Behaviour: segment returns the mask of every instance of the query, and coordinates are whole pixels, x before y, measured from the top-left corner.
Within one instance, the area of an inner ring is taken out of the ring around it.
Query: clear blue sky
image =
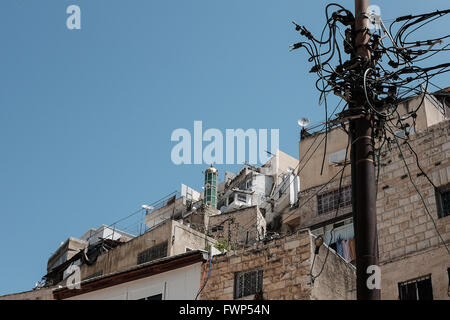
[[[323,109],[317,105],[318,94],[313,85],[315,77],[307,73],[311,66],[301,52],[288,52],[288,46],[299,39],[290,20],[306,25],[317,34],[323,26],[325,1],[199,0],[39,0],[0,0],[0,218],[1,250],[0,277],[0,294],[32,289],[45,272],[47,258],[70,236],[80,237],[88,228],[110,223],[175,190],[183,183],[201,190],[205,165],[173,165],[170,158],[172,131],[177,128],[192,129],[194,120],[202,120],[205,128],[280,128],[280,148],[293,156],[298,157],[298,117],[309,117],[314,123],[323,119]],[[382,17],[389,20],[400,15],[448,8],[448,1],[378,1],[382,8]],[[82,13],[82,30],[66,29],[66,7],[72,4],[80,5]],[[219,166],[221,177],[225,169],[236,170],[236,166]],[[353,0],[339,2],[353,10]]]

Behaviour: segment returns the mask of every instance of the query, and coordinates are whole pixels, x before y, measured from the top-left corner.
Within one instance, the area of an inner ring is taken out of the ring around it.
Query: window
[[[447,268],[448,277],[449,281],[448,288],[448,295],[450,298],[450,268]]]
[[[232,194],[228,199],[228,204],[229,206],[232,202],[233,204],[234,198],[234,194]]]
[[[246,194],[242,194],[238,193],[237,196],[237,200],[242,202],[246,202],[247,200],[247,196]]]
[[[139,253],[137,259],[137,264],[141,264],[150,261],[161,258],[166,257],[167,255],[168,242],[166,241],[162,243],[161,243]]]
[[[147,297],[140,299],[137,300],[162,300],[162,293],[159,294]]]
[[[436,200],[438,212],[438,218],[442,218],[450,215],[450,185],[435,190]]]
[[[224,229],[224,226],[223,225],[219,225],[219,226],[212,227],[212,232],[216,232],[225,230]]]
[[[338,205],[339,199],[339,190],[333,190],[335,191],[328,192],[317,196],[318,204],[318,213],[319,215],[327,213],[336,210]],[[341,188],[341,196],[340,203],[339,207],[345,207],[351,205],[352,201],[351,186],[346,186],[348,187]]]
[[[236,299],[258,293],[262,290],[263,278],[263,270],[254,270],[252,271],[242,272],[235,274],[235,287],[234,298]]]
[[[398,284],[399,292],[399,300],[433,300],[432,286],[431,279],[431,274],[420,278],[404,282]]]

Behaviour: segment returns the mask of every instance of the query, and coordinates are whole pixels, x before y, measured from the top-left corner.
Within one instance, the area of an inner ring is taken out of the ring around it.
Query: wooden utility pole
[[[368,266],[378,266],[378,252],[376,206],[376,191],[374,157],[374,142],[372,128],[372,120],[368,114],[363,115],[362,109],[365,104],[365,99],[362,76],[352,84],[350,109],[360,117],[350,121],[350,128],[352,141],[351,154],[352,193],[353,201],[353,216],[355,236],[357,280],[357,300],[380,300],[380,289],[370,289],[366,282],[372,274],[368,272]],[[355,22],[353,31],[355,48],[354,49],[353,58],[361,60],[358,67],[361,76],[370,63],[369,34],[369,19],[368,14],[369,0],[355,0]]]

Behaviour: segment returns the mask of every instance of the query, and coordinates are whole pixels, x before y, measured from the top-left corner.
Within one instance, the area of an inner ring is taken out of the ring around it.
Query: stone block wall
[[[428,179],[422,174],[416,163],[415,155],[403,141],[399,139],[401,153],[394,142],[390,150],[386,148],[381,160],[380,173],[380,182],[378,186],[377,209],[377,221],[379,244],[380,262],[387,262],[421,251],[437,247],[442,244],[437,232],[435,226],[445,241],[450,243],[450,216],[438,218],[435,189]],[[429,177],[436,187],[444,186],[450,184],[450,121],[444,121],[423,131],[411,136],[409,143],[418,156],[419,165]],[[420,195],[411,182],[409,174],[402,158],[402,153],[410,172],[411,177],[421,194],[428,210],[428,214]]]
[[[248,207],[240,209],[223,214],[216,215],[209,217],[208,235],[218,240],[223,240],[228,241],[228,238],[231,237],[231,245],[234,247],[240,247],[246,244],[251,244],[259,240],[264,238],[266,230],[266,222],[259,209],[257,206]],[[223,229],[218,230],[219,225]]]
[[[330,251],[328,264],[338,264],[332,269],[327,269],[313,285],[310,274],[313,252],[313,235],[307,230],[298,232],[292,235],[273,240],[267,243],[261,242],[255,243],[253,246],[214,257],[209,279],[201,295],[201,300],[229,300],[234,299],[236,273],[259,269],[263,270],[262,298],[270,300],[299,300],[322,299],[331,297],[344,299],[351,298],[352,289],[350,283],[354,283],[355,279],[354,267],[337,257],[334,251]],[[319,253],[319,257],[329,249],[323,245]],[[240,299],[255,299],[254,294]],[[333,281],[334,285],[324,285]],[[322,283],[322,288],[317,287]]]

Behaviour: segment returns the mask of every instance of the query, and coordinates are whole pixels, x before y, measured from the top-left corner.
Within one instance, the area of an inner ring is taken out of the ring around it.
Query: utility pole
[[[446,36],[431,40],[405,41],[409,35],[431,21],[450,13],[450,10],[437,11],[423,14],[398,17],[391,25],[388,32],[381,20],[369,12],[369,0],[355,0],[355,13],[351,12],[338,3],[332,3],[326,6],[326,25],[318,41],[307,28],[294,22],[295,28],[307,41],[301,41],[291,45],[291,51],[302,48],[309,54],[309,62],[315,62],[309,73],[316,73],[324,87],[318,88],[322,97],[332,91],[348,103],[348,109],[344,108],[337,118],[338,122],[349,121],[349,134],[351,142],[351,165],[353,217],[355,234],[357,281],[357,300],[380,300],[380,284],[381,276],[379,267],[376,206],[377,190],[375,175],[375,152],[377,160],[381,155],[381,150],[375,148],[375,140],[382,145],[391,143],[390,130],[386,123],[398,118],[398,124],[393,126],[406,131],[410,124],[403,122],[409,119],[414,120],[421,105],[411,114],[401,117],[398,113],[398,104],[407,95],[422,91],[424,95],[427,89],[421,87],[424,82],[428,84],[430,78],[448,71],[449,62],[425,68],[413,65],[413,61],[422,61],[445,49],[448,45],[430,54],[431,50],[423,47],[440,43]],[[350,55],[350,59],[343,63],[337,39],[338,22],[347,27],[342,49]],[[393,44],[387,48],[382,42],[383,35],[370,32],[372,19],[376,19]],[[399,28],[395,36],[390,35],[393,23],[405,21]],[[331,64],[337,52],[339,65],[332,68]],[[330,16],[329,7],[339,8]],[[322,46],[328,44],[328,52],[321,51]],[[328,26],[328,40],[325,32]],[[440,69],[432,74],[427,72]],[[388,52],[395,56],[394,61]]]
[[[362,77],[358,77],[351,86],[351,97],[350,110],[358,117],[350,121],[350,128],[352,145],[351,150],[351,167],[352,183],[353,215],[355,238],[357,285],[357,300],[380,300],[380,289],[370,289],[367,284],[367,280],[372,275],[367,273],[367,268],[373,265],[378,266],[378,247],[376,209],[376,191],[374,157],[374,142],[372,128],[372,120],[368,113],[362,113],[365,100]],[[355,22],[353,32],[355,45],[352,58],[359,60],[360,75],[364,73],[364,69],[368,67],[370,60],[369,37],[369,21],[368,14],[369,0],[355,0]]]

